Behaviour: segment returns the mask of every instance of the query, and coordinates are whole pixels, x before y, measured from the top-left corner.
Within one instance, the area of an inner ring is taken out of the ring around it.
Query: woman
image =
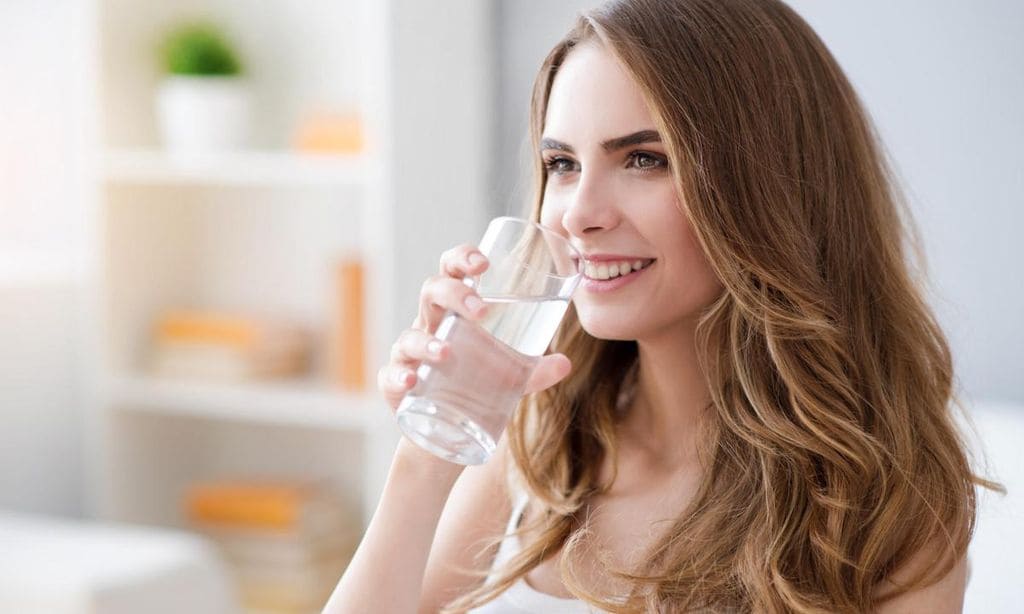
[[[329,605],[328,612],[582,612],[586,611],[845,612],[959,612],[967,577],[966,550],[974,524],[975,484],[995,486],[974,475],[951,416],[954,382],[948,345],[905,258],[910,222],[865,111],[836,62],[805,21],[777,0],[623,0],[585,14],[548,56],[536,80],[530,120],[539,180],[531,217],[566,236],[587,258],[586,277],[629,276],[617,284],[586,282],[578,291],[547,356],[540,362],[494,459],[465,471],[401,441],[376,516]],[[451,350],[431,337],[446,308],[477,319],[478,297],[458,279],[484,271],[487,261],[469,245],[443,254],[440,274],[424,284],[417,321],[397,342],[378,384],[393,408],[415,381],[415,366],[446,360]]]

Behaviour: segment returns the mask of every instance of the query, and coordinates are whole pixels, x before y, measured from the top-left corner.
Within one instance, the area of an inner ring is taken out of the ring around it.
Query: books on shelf
[[[361,532],[357,517],[323,487],[307,482],[244,480],[197,483],[188,489],[185,498],[185,510],[189,525],[206,536],[217,545],[235,581],[237,590],[245,607],[272,612],[289,612],[321,609],[341,576],[357,545]]]
[[[308,371],[311,351],[310,334],[300,326],[270,319],[238,314],[182,310],[166,312],[154,325],[151,369],[154,375],[172,377],[198,378],[225,381],[236,381],[300,375]]]
[[[323,154],[359,154],[365,149],[365,137],[362,119],[357,112],[332,111],[321,109],[307,113],[302,117],[293,137],[294,148],[301,152]]]
[[[336,283],[335,320],[334,328],[331,332],[331,350],[336,384],[343,389],[356,392],[365,392],[369,387],[367,373],[365,327],[366,319],[364,311],[365,273],[361,256],[357,253],[349,253],[339,259],[335,265]]]

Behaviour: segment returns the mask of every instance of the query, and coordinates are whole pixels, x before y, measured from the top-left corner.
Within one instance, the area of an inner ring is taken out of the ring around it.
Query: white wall
[[[0,452],[0,508],[77,516],[83,513],[82,431],[83,425],[82,405],[77,394],[75,307],[78,300],[78,288],[62,283],[41,283],[37,285],[0,288]]]
[[[555,2],[540,0],[499,0],[496,10],[497,26],[497,83],[498,155],[495,161],[493,215],[523,215],[525,199],[529,196],[532,183],[527,122],[531,89],[537,71],[547,53],[571,25],[578,11],[599,3],[585,0],[562,0]]]
[[[1024,277],[1018,269],[1024,261],[1024,247],[1016,238],[1024,224],[1024,118],[1024,4],[1013,0],[958,2],[864,0],[855,4],[832,1],[798,0],[791,3],[822,36],[861,93],[905,179],[926,244],[936,296],[932,302],[952,341],[964,390],[972,397],[1024,401]]]
[[[1024,135],[1024,3],[1011,0],[964,2],[924,0],[864,0],[855,3],[836,0],[794,0],[790,3],[815,28],[848,74],[874,118],[906,184],[923,235],[935,293],[930,299],[951,340],[964,393],[969,397],[1024,401],[1024,275],[1018,269],[1024,262],[1024,246],[1015,238],[1024,226],[1024,154],[1020,153]],[[517,155],[526,136],[526,114],[530,88],[535,71],[551,45],[566,31],[577,11],[600,3],[589,1],[504,0],[499,6],[501,150],[497,185],[503,194],[512,194],[520,181]],[[496,204],[497,211],[510,210],[507,201]]]
[[[34,2],[0,2],[0,56],[5,60],[0,75],[0,508],[78,515],[83,512],[82,432],[84,428],[80,360],[80,331],[86,197],[83,193],[83,108],[74,105],[82,88],[81,54],[71,54],[83,33],[78,27],[85,4],[68,0],[42,0]]]
[[[442,7],[417,0],[395,0],[393,12],[394,36],[391,61],[394,73],[390,77],[392,103],[396,108],[391,158],[397,169],[393,186],[400,243],[397,256],[395,326],[400,331],[408,327],[416,316],[421,285],[428,276],[437,274],[440,253],[460,243],[475,243],[483,236],[490,205],[488,157],[493,150],[494,56],[491,46],[494,8],[490,0],[446,0]],[[439,9],[446,15],[443,27],[436,24]],[[444,164],[425,164],[426,159],[435,162],[438,155],[444,157]],[[438,215],[439,211],[460,211],[461,215]]]

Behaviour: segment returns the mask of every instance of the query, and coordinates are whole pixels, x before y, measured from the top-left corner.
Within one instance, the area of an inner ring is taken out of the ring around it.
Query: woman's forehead
[[[555,76],[546,110],[544,136],[581,147],[651,127],[653,120],[639,85],[615,55],[599,44],[589,43],[574,48],[566,57]]]

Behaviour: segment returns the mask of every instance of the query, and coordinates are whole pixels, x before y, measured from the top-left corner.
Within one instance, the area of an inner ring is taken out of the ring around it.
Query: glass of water
[[[532,221],[501,216],[491,221],[478,248],[489,259],[489,267],[477,278],[467,277],[462,281],[474,288],[488,307],[487,314],[477,323],[448,311],[434,335],[450,344],[450,357],[439,365],[420,364],[417,384],[406,394],[395,413],[402,433],[423,448],[451,462],[468,465],[485,463],[492,455],[509,418],[522,396],[529,376],[552,340],[580,280],[580,255],[564,237]]]

